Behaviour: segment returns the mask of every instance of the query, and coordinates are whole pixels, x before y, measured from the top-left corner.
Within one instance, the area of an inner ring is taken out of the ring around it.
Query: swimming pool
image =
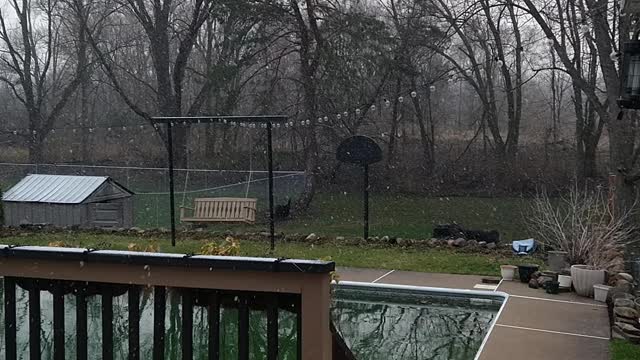
[[[419,360],[423,359],[446,360],[474,360],[508,295],[502,293],[349,282],[341,282],[333,287],[332,317],[335,326],[357,359]],[[180,359],[181,312],[179,295],[169,290],[167,298],[165,355],[167,359]],[[238,310],[233,308],[221,308],[220,359],[237,359]],[[292,360],[297,358],[297,324],[295,314],[282,309],[279,313],[279,360]],[[125,295],[114,298],[114,359],[127,359],[127,300]],[[249,315],[250,337],[250,359],[266,359],[266,316],[261,311],[251,311]],[[152,348],[153,334],[153,292],[143,292],[141,297],[140,340],[142,354],[149,354]],[[90,297],[88,304],[89,355],[95,359],[100,359],[101,310],[100,297]],[[16,293],[18,326],[17,331],[19,359],[28,359],[28,315],[27,292],[19,288]],[[197,306],[194,310],[193,333],[194,359],[206,358],[208,340],[207,309]],[[48,292],[41,293],[42,322],[42,359],[52,358],[52,297]],[[75,304],[73,295],[66,295],[65,300],[65,329],[67,358],[75,358]],[[4,326],[0,326],[0,358],[4,357]],[[0,306],[0,324],[4,323],[4,310]],[[0,278],[0,297],[4,300],[2,282]]]
[[[357,359],[378,360],[419,360],[423,359],[442,360],[471,360],[475,359],[508,295],[496,292],[458,290],[381,284],[342,282],[334,290],[334,302],[332,311],[335,326]]]

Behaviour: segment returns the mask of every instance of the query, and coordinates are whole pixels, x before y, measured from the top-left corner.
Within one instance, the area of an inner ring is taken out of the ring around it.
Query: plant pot
[[[548,266],[551,271],[559,272],[568,266],[566,259],[567,252],[565,251],[548,251]]]
[[[518,270],[520,281],[524,283],[528,283],[530,281],[531,277],[531,276],[534,272],[538,271],[538,265],[530,264],[524,264],[522,265],[518,265]]]
[[[501,275],[502,279],[508,281],[512,281],[515,275],[515,270],[516,272],[517,267],[513,265],[501,265]]]
[[[571,276],[565,275],[559,275],[558,277],[559,287],[564,288],[568,288],[570,289],[572,284],[572,280]]]
[[[571,275],[573,286],[577,294],[586,297],[592,297],[594,293],[594,285],[605,283],[605,270],[595,270],[591,269],[586,265],[571,265]]]
[[[549,281],[546,283],[546,287],[545,289],[547,293],[552,294],[558,294],[559,290],[559,282],[557,281]]]
[[[613,287],[609,286],[600,284],[595,284],[594,286],[593,284],[594,294],[594,299],[597,301],[602,302],[606,302],[609,290]]]

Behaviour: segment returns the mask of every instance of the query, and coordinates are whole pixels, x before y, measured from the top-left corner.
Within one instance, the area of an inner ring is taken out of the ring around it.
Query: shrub
[[[200,254],[205,255],[232,256],[238,255],[240,249],[239,242],[235,239],[231,237],[227,237],[223,243],[219,244],[213,241],[205,243],[200,250]]]
[[[528,223],[528,228],[536,237],[539,242],[555,250],[567,251],[569,264],[585,264],[597,269],[612,270],[621,270],[623,263],[623,255],[624,247],[634,241],[634,229],[631,223],[631,212],[614,217],[609,206],[606,194],[602,188],[598,188],[592,191],[580,191],[577,187],[573,187],[568,194],[557,199],[550,199],[545,191],[538,193],[531,205],[530,212],[525,217]]]

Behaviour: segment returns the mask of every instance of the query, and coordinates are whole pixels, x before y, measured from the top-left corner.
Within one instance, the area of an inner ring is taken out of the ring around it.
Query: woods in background
[[[351,0],[9,0],[0,7],[0,161],[104,163],[162,165],[164,131],[149,126],[151,116],[188,116],[204,114],[287,114],[295,126],[277,129],[275,142],[278,167],[305,169],[305,190],[297,205],[307,207],[317,189],[337,181],[352,181],[348,171],[334,161],[336,144],[350,134],[373,136],[385,149],[385,165],[373,170],[381,175],[374,185],[395,190],[439,194],[530,192],[542,184],[565,189],[573,179],[597,181],[611,171],[622,171],[621,189],[628,197],[634,194],[637,119],[632,114],[614,122],[619,110],[615,102],[618,91],[618,36],[628,28],[628,18],[619,16],[618,1],[571,0],[543,1]],[[228,126],[204,125],[175,127],[176,157],[179,167],[246,168],[249,158],[262,163],[263,132]]]

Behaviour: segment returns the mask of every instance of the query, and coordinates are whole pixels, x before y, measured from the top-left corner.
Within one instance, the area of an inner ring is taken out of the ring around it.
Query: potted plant
[[[571,280],[577,294],[583,296],[592,297],[594,293],[594,285],[605,284],[605,278],[606,274],[604,270],[594,268],[587,265],[571,265]]]
[[[590,191],[573,187],[568,194],[557,199],[550,199],[545,192],[539,193],[534,200],[527,216],[528,227],[545,246],[561,253],[551,254],[558,258],[567,254],[565,259],[571,266],[571,280],[577,293],[583,296],[593,296],[594,285],[605,283],[607,271],[614,271],[622,270],[623,264],[622,256],[624,247],[634,240],[634,230],[630,212],[613,216],[606,193],[600,188]],[[562,282],[566,285],[566,279]]]
[[[512,281],[515,275],[515,270],[516,272],[517,267],[513,265],[501,265],[501,275],[502,279],[508,281]]]

